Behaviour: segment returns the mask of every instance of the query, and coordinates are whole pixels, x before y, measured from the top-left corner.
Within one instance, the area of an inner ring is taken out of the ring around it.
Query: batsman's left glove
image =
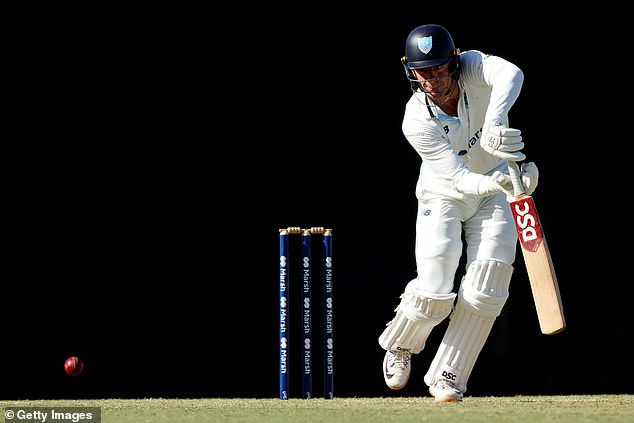
[[[483,149],[489,153],[497,157],[507,161],[522,161],[527,157],[520,151],[524,146],[522,140],[521,131],[518,129],[508,128],[507,126],[495,123],[485,123],[480,140],[480,144]]]

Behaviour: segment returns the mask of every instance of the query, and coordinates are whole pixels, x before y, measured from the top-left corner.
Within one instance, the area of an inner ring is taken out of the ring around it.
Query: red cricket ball
[[[68,358],[65,362],[64,367],[66,373],[72,376],[77,376],[82,373],[83,369],[83,362],[77,357],[73,356]]]

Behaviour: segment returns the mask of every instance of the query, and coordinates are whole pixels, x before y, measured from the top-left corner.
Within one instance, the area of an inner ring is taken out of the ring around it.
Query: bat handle
[[[518,162],[510,161],[506,163],[508,163],[509,174],[513,185],[514,195],[517,197],[526,193],[523,185],[521,177],[520,169],[517,163]]]

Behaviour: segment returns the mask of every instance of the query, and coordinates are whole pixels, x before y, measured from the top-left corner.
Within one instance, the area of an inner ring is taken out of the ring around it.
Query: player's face
[[[450,77],[449,63],[443,65],[422,69],[414,69],[413,73],[420,83],[422,90],[432,97],[438,97],[440,93],[445,93],[450,85],[452,81]]]

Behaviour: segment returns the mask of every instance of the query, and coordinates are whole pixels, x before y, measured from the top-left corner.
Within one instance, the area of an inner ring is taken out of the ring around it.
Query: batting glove
[[[523,163],[520,168],[520,174],[525,193],[525,194],[530,195],[534,192],[538,184],[539,174],[538,168],[534,162],[529,162],[527,163]],[[500,185],[507,196],[507,201],[513,201],[515,197],[512,181],[508,175],[504,174],[504,177],[497,177],[497,181]]]
[[[534,162],[530,162],[526,163],[523,163],[520,168],[522,181],[527,195],[531,195],[535,190],[537,186],[539,177],[539,172],[537,167]]]
[[[521,161],[526,158],[525,154],[520,151],[524,146],[522,140],[521,131],[517,129],[509,128],[507,126],[495,123],[485,123],[480,140],[480,144],[483,149],[489,153],[497,157],[507,161]]]

